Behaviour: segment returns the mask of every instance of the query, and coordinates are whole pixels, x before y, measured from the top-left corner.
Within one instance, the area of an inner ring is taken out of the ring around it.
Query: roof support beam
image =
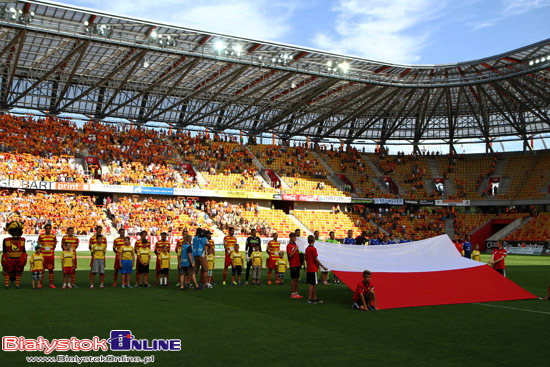
[[[250,117],[249,115],[246,115],[244,119],[242,118],[243,114],[258,104],[266,98],[270,94],[285,82],[292,77],[292,74],[287,74],[280,78],[276,84],[273,87],[269,89],[259,97],[253,103],[249,103],[244,109],[234,116],[227,122],[220,127],[221,131],[232,127],[236,125]]]
[[[184,123],[185,125],[189,125],[191,120],[203,109],[211,103],[217,96],[223,92],[237,80],[249,67],[247,64],[235,72],[231,78],[226,82],[224,86],[220,88],[204,103],[189,116]]]
[[[368,85],[359,90],[349,94],[344,97],[338,102],[342,102],[337,106],[320,115],[309,123],[304,126],[299,128],[291,133],[295,136],[322,122],[331,116],[335,116],[336,115],[345,109],[350,107],[355,104],[359,102],[361,98],[368,94],[374,87],[374,85]]]
[[[104,106],[101,112],[101,116],[99,117],[104,117],[106,111],[118,95],[120,92],[126,85],[131,76],[133,75],[138,66],[140,66],[143,59],[145,55],[145,53],[141,53],[136,59],[134,63],[130,69],[126,74],[124,78],[120,83],[118,87],[113,91],[111,96],[109,100]]]
[[[183,98],[179,101],[158,112],[153,113],[159,105],[158,101],[154,108],[151,109],[145,117],[145,119],[152,119],[163,114],[167,111],[180,105],[186,102],[217,85],[232,77],[236,74],[241,72],[241,69],[237,69],[229,74],[223,77],[215,83],[207,84],[215,78],[215,77],[210,77],[206,80],[196,87],[194,92]],[[221,72],[220,70],[216,76],[217,77]],[[177,85],[176,85],[173,86],[174,90]],[[181,82],[182,78],[180,78],[179,82]],[[171,93],[166,93],[166,95],[170,94]]]
[[[6,86],[5,94],[3,95],[2,106],[8,107],[8,99],[10,95],[11,88],[15,75],[16,70],[18,65],[21,52],[24,44],[27,31],[26,28],[19,33],[21,34],[16,37],[19,43],[13,61],[11,58],[12,55],[9,56],[8,64],[11,69]]]
[[[94,90],[103,85],[112,79],[112,77],[132,63],[136,61],[136,59],[141,59],[146,52],[147,54],[147,50],[141,50],[141,51],[129,58],[128,58],[112,70],[107,76],[103,78],[85,91],[65,104],[60,110],[62,111],[77,101],[90,94]]]
[[[200,59],[196,59],[191,62],[185,65],[178,69],[173,69],[173,65],[164,73],[152,84],[145,89],[110,110],[104,116],[111,116],[113,113],[126,106],[135,100],[142,96],[148,97],[148,93],[158,86],[162,86],[165,82],[169,80],[176,75],[183,72],[184,74],[190,67],[191,69],[198,64],[199,60]]]
[[[83,43],[76,47],[62,60],[55,66],[48,71],[47,73],[42,76],[34,83],[10,102],[8,107],[12,107],[18,101],[24,97],[42,83],[59,70],[61,69],[79,52],[85,51],[90,42],[89,40]]]
[[[386,107],[402,90],[396,88],[395,90],[389,93],[389,94],[375,112],[374,112],[372,116],[363,127],[362,127],[354,134],[353,139],[350,143],[354,140],[361,136],[364,132],[387,114],[380,114]],[[394,108],[390,107],[390,111]]]
[[[90,43],[90,39],[85,42],[85,46],[82,49],[80,54],[75,64],[74,65],[70,75],[69,76],[68,80],[66,81],[63,89],[57,98],[57,100],[53,109],[56,113],[57,112],[60,104],[65,95],[68,90],[77,71],[82,62]]]
[[[283,76],[266,84],[255,89],[250,89],[259,84],[255,82],[253,86],[249,85],[245,88],[241,89],[236,95],[240,95],[235,99],[231,99],[208,112],[200,116],[200,118],[204,118],[209,116],[218,111],[225,109],[231,105],[236,104],[242,100],[251,96],[266,88],[282,84],[281,81],[285,81],[289,79],[289,75],[283,75]],[[191,125],[196,122],[198,118],[188,123]],[[268,78],[274,74],[268,73],[270,74],[265,77]],[[246,89],[247,93],[244,92]]]

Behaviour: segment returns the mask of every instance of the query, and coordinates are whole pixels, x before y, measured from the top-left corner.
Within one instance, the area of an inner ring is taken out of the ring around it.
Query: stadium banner
[[[136,194],[146,194],[167,195],[174,195],[174,189],[172,188],[160,187],[138,186],[133,186],[133,193]]]
[[[282,200],[291,201],[299,201],[314,202],[318,201],[318,196],[314,195],[291,194],[290,194],[282,194]]]
[[[65,191],[90,191],[90,187],[91,185],[86,183],[66,182],[56,182],[54,186],[55,191],[56,190]]]
[[[470,206],[470,200],[435,200],[435,205],[438,206]]]
[[[412,200],[404,199],[404,204],[407,205],[418,205],[420,204],[419,200]]]
[[[403,205],[404,202],[403,199],[382,198],[381,198],[374,198],[374,204],[379,205]]]
[[[248,198],[249,193],[245,191],[229,190],[214,190],[215,193],[216,191],[216,196],[222,197],[235,198]]]
[[[175,188],[173,189],[174,195],[181,196],[215,196],[219,193],[218,192],[213,190],[193,189]]]
[[[315,244],[319,260],[339,277],[351,290],[355,290],[357,285],[362,279],[362,273],[366,268],[372,272],[372,282],[376,289],[377,302],[380,309],[385,309],[420,306],[527,299],[538,298],[499,273],[487,264],[462,257],[448,236],[443,235],[436,237],[404,244],[397,244],[389,246],[359,246],[327,243],[319,241]],[[301,251],[305,251],[308,242],[303,238],[298,238],[297,243]]]
[[[318,201],[321,202],[327,202],[346,203],[351,203],[351,197],[339,196],[325,196],[322,195],[318,196]]]
[[[90,191],[104,192],[117,193],[133,193],[133,186],[120,185],[100,184],[90,184],[89,187]]]
[[[506,248],[507,252],[511,254],[521,254],[538,255],[542,255],[544,250],[548,245],[548,241],[503,241],[503,247]],[[486,241],[486,249],[492,249],[496,248],[496,241]]]
[[[374,199],[362,198],[352,198],[352,203],[359,204],[374,204]]]
[[[273,196],[274,195],[269,193],[255,192],[249,192],[248,191],[247,196],[249,199],[259,199],[270,200],[274,199]]]
[[[419,200],[419,205],[424,206],[434,206],[435,204],[435,200]]]
[[[26,189],[47,190],[55,190],[55,182],[41,181],[14,180],[6,179],[2,179],[0,182],[0,187],[12,188],[19,189]]]

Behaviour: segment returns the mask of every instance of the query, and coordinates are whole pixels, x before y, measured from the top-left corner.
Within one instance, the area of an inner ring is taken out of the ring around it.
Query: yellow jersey
[[[122,255],[120,255],[122,260],[132,260],[132,256],[134,251],[133,247],[131,245],[125,246],[127,245],[124,245],[118,248],[118,253]]]
[[[476,250],[473,251],[471,256],[472,260],[478,261],[482,261],[480,259],[480,251]]]
[[[62,265],[64,267],[73,267],[74,265],[74,251],[70,250],[68,251],[63,251],[61,255]]]
[[[262,264],[262,253],[258,251],[254,251],[250,256],[252,263],[253,266],[257,266]]]
[[[57,240],[55,235],[51,235],[41,234],[38,239],[38,244],[42,246],[42,250],[41,253],[45,256],[54,256],[54,252],[56,248],[57,244]]]
[[[208,270],[213,270],[214,268],[214,266],[215,258],[213,254],[207,254],[206,257],[207,262],[208,266]]]
[[[105,259],[106,248],[107,248],[106,242],[101,241],[100,243],[95,243],[91,248],[92,256],[94,260],[101,259]]]
[[[79,240],[78,238],[74,236],[70,237],[67,235],[63,237],[61,243],[63,249],[67,243],[70,247],[73,252],[75,252],[79,245]]]
[[[160,259],[161,269],[165,269],[170,268],[170,261],[171,257],[169,253],[164,254],[163,252],[162,252],[158,254],[158,258]]]
[[[40,254],[35,253],[30,256],[31,271],[33,272],[38,271],[42,271],[44,270],[44,266],[43,264],[44,260],[44,256],[40,253]]]
[[[243,256],[241,252],[234,251],[231,253],[231,257],[234,266],[242,266],[243,262]]]
[[[278,273],[282,273],[286,272],[286,268],[288,267],[288,262],[286,258],[282,257],[283,258],[279,258],[276,263],[277,267],[277,271]]]
[[[151,256],[151,250],[147,247],[139,247],[137,251],[137,255],[142,263],[146,263],[146,265],[149,261]]]

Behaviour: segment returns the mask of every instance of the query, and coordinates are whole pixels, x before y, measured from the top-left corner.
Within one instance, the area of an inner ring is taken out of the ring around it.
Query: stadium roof
[[[473,61],[441,65],[408,65],[387,63],[269,42],[240,38],[126,17],[55,3],[40,1],[0,2],[1,109],[26,108],[58,113],[84,114],[94,119],[121,118],[140,123],[152,121],[165,122],[177,128],[202,125],[215,131],[242,130],[252,134],[273,133],[282,138],[309,137],[314,141],[337,139],[348,143],[375,142],[385,145],[395,141],[408,141],[414,144],[452,144],[462,139],[484,142],[488,148],[494,137],[509,137],[527,142],[533,135],[550,132],[550,39],[499,55]]]

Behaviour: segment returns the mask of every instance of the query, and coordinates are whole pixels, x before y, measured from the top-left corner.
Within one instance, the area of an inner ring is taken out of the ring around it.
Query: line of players
[[[135,267],[136,273],[135,286],[149,287],[149,267],[154,252],[156,256],[155,272],[156,274],[155,285],[168,286],[168,280],[171,256],[170,247],[166,232],[161,234],[161,238],[156,244],[153,252],[149,243],[146,231],[142,231],[138,240],[131,246],[129,237],[125,236],[125,229],[119,229],[119,237],[113,241],[113,249],[115,253],[113,287],[117,286],[119,273],[121,274],[122,288],[131,288],[130,275]],[[214,255],[215,251],[211,232],[199,228],[194,239],[184,230],[181,238],[176,244],[175,251],[178,259],[179,287],[184,290],[192,281],[197,289],[212,288],[213,284]],[[232,227],[224,240],[225,253],[224,286],[226,282],[227,267],[232,266],[232,285],[241,285],[242,270],[246,262],[246,285],[252,269],[253,284],[260,284],[260,277],[263,259],[260,248],[261,241],[254,231],[247,241],[244,255],[240,250]],[[42,289],[42,279],[47,270],[50,288],[54,288],[55,252],[57,248],[57,237],[51,233],[52,229],[51,224],[45,224],[43,234],[39,235],[35,251],[30,257],[30,266],[33,289]],[[17,223],[21,229],[16,233],[7,228],[12,237],[4,239],[2,263],[5,277],[5,287],[9,289],[10,281],[16,281],[16,288],[20,288],[20,277],[26,263],[25,241],[22,237],[22,225]],[[74,235],[74,228],[69,227],[66,234],[61,241],[62,252],[59,256],[63,270],[63,288],[77,288],[75,272],[78,266],[76,250],[79,246],[79,238]],[[94,288],[95,278],[99,274],[99,288],[105,288],[105,265],[107,246],[107,239],[102,233],[102,226],[97,226],[94,234],[89,241],[89,249],[91,254],[90,269],[90,288]],[[288,263],[280,250],[280,244],[275,233],[273,240],[268,245],[269,258],[267,264],[269,271],[270,284],[273,269],[278,275],[276,284],[282,284]],[[200,273],[199,283],[196,276]]]

